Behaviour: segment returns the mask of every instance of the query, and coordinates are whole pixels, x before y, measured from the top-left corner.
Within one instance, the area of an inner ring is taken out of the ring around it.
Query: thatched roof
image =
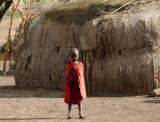
[[[84,24],[85,22],[98,16],[103,13],[101,12],[104,11],[109,11],[111,9],[115,9],[120,6],[126,3],[131,0],[128,0],[95,0],[81,0],[77,2],[68,3],[60,5],[54,8],[53,9],[46,12],[47,19],[49,19],[53,21],[59,21],[61,22],[70,24],[71,23]]]

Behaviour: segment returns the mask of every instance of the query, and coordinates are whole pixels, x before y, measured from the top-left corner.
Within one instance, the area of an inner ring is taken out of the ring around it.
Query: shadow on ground
[[[64,96],[64,91],[62,90],[57,90],[49,88],[50,89],[44,88],[20,88],[15,86],[14,73],[9,73],[11,74],[6,74],[5,76],[0,74],[0,98],[63,98]],[[91,98],[96,97],[131,97],[138,96],[135,94],[128,94],[130,93],[122,94],[103,94],[103,96],[100,92],[100,94],[94,94],[94,95],[90,93],[89,94],[88,92],[87,97],[93,97]],[[137,97],[143,96],[144,98],[144,94],[143,94]]]
[[[0,98],[37,98],[35,97],[44,98],[61,98],[63,97],[63,93],[62,91],[58,91],[50,89],[45,89],[39,88],[35,89],[27,88],[17,88],[17,87],[13,85],[9,85],[7,86],[0,86]]]
[[[146,100],[142,103],[149,103],[154,104],[152,103],[156,104],[160,104],[160,98],[156,98],[158,99]]]
[[[19,88],[14,85],[6,85],[4,86],[0,86],[0,98],[63,98],[64,96],[64,94],[63,90],[58,90],[42,88]],[[135,95],[121,95],[109,94],[104,96],[102,95],[94,95],[88,94],[87,96],[88,98],[92,97],[90,98],[99,97],[135,97]],[[152,100],[154,101],[149,100],[151,101],[145,101],[146,103],[150,103],[154,102],[156,103],[160,103],[160,99],[159,101],[156,101]],[[140,96],[144,98],[147,96],[145,95]]]
[[[0,118],[0,121],[33,121],[42,120],[40,121],[44,120],[42,121],[53,120],[51,121],[56,120],[59,119],[55,117],[52,118],[46,117],[47,118],[41,117],[43,118]],[[61,119],[67,119],[65,118],[60,118]]]

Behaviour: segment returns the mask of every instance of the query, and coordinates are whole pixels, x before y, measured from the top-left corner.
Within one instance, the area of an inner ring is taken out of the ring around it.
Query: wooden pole
[[[31,10],[31,6],[32,2],[33,1],[29,0],[29,12]]]
[[[10,20],[9,28],[8,35],[8,40],[6,44],[5,57],[4,57],[3,72],[4,76],[6,73],[6,66],[7,60],[8,58],[10,62],[11,53],[12,49],[12,44],[11,33],[13,21],[13,17],[16,10],[17,9],[20,2],[20,0],[18,0],[17,4],[16,5],[15,7],[14,5],[14,1],[12,4],[12,12]]]
[[[6,45],[5,55],[3,67],[3,72],[5,76],[6,73],[6,67],[7,59],[11,51],[11,29],[13,21],[14,9],[14,3],[12,3],[12,12],[9,26],[8,37],[8,41]],[[9,58],[10,60],[10,57]]]

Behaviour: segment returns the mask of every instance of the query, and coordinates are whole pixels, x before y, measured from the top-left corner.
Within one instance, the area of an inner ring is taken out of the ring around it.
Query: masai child
[[[71,109],[73,104],[74,104],[78,105],[79,113],[79,117],[80,119],[84,119],[84,116],[82,114],[82,101],[86,96],[86,92],[84,79],[83,68],[83,63],[81,62],[79,62],[79,50],[76,48],[72,48],[70,52],[68,57],[69,57],[67,62],[66,65],[66,73],[65,90],[64,100],[68,105],[68,119],[70,119],[72,118],[71,113]]]

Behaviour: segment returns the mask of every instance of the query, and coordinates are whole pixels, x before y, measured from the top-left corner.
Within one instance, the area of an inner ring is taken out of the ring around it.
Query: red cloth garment
[[[69,62],[66,66],[66,74],[65,89],[64,100],[66,103],[73,104],[79,104],[83,98],[84,99],[86,96],[86,92],[84,78],[83,69],[83,65],[82,63],[76,64],[69,64]]]

